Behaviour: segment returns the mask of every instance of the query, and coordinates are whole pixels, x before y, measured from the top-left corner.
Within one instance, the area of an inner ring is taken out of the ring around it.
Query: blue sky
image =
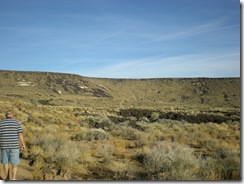
[[[133,78],[210,77],[240,77],[240,0],[235,0],[0,0],[0,69],[5,70],[36,71],[43,71],[69,73],[90,77],[121,78]]]

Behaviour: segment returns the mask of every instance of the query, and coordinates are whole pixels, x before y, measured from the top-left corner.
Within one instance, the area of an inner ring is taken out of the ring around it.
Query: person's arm
[[[26,148],[23,136],[23,133],[20,133],[18,134],[21,145],[21,150],[25,150]]]

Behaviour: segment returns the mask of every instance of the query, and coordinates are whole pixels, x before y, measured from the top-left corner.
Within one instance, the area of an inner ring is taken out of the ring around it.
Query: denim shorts
[[[10,163],[14,165],[18,165],[19,163],[19,156],[20,152],[19,149],[2,149],[1,152],[1,162],[2,164],[6,164]]]

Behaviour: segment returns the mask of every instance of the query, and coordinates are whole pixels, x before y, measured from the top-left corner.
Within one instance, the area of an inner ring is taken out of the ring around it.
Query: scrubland
[[[21,153],[21,158],[27,160],[32,171],[33,180],[144,180],[184,180],[241,180],[240,144],[241,140],[240,95],[240,78],[224,78],[162,79],[104,79],[83,77],[78,75],[42,72],[28,72],[0,71],[0,119],[4,118],[4,113],[8,110],[14,111],[15,116],[22,124],[25,139],[28,149]]]
[[[33,180],[240,180],[240,122],[236,121],[223,122],[219,123],[208,122],[198,123],[190,123],[184,120],[161,119],[158,112],[152,112],[150,117],[143,117],[139,118],[131,117],[126,120],[119,122],[113,122],[109,117],[108,113],[92,115],[81,115],[77,116],[77,109],[72,107],[62,107],[38,106],[19,102],[14,105],[10,103],[1,103],[0,109],[2,113],[6,107],[15,111],[15,117],[21,121],[24,131],[25,138],[28,149],[20,155],[23,158],[29,160],[30,165],[34,168],[33,174]],[[86,110],[79,109],[81,114]]]

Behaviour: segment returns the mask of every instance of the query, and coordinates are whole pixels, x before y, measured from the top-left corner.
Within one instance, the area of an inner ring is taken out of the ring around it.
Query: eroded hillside
[[[195,78],[169,79],[165,78],[159,79],[116,79],[90,78],[77,75],[59,73],[41,72],[28,72],[6,71],[0,71],[0,99],[2,102],[7,101],[13,103],[17,101],[25,102],[33,105],[44,106],[66,106],[80,109],[80,112],[85,112],[88,114],[99,114],[101,111],[109,114],[114,121],[120,121],[131,116],[135,117],[139,119],[143,111],[145,116],[149,117],[151,113],[155,111],[159,112],[162,118],[184,119],[191,122],[198,121],[213,121],[218,122],[224,120],[240,120],[240,78]],[[207,114],[208,118],[202,118]],[[80,113],[74,112],[76,115]]]
[[[23,100],[32,103],[50,105],[75,105],[87,107],[106,108],[104,109],[117,108],[154,108],[158,109],[169,108],[196,108],[200,109],[209,108],[240,108],[240,78],[203,78],[181,79],[112,79],[90,78],[77,75],[57,73],[39,72],[27,72],[5,71],[0,71],[0,90],[1,100]]]

